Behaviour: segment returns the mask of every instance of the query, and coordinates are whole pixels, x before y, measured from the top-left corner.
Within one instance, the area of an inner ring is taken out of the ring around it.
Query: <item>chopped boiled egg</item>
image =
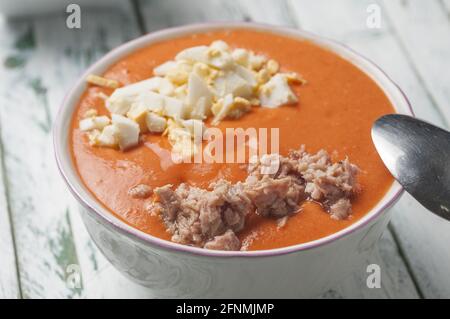
[[[140,131],[139,126],[137,123],[130,119],[121,115],[112,114],[112,121],[113,125],[117,128],[117,135],[116,133],[118,144],[121,150],[125,150],[130,148],[138,144],[139,140],[139,133]]]
[[[177,54],[174,60],[181,61],[183,60],[191,63],[200,62],[214,67],[220,69],[225,68],[231,65],[233,60],[229,52],[228,51],[219,49],[216,44],[216,47],[199,46],[188,48],[184,50]]]
[[[163,95],[165,96],[169,96],[173,95],[174,91],[176,87],[167,77],[163,78],[158,89],[158,92]]]
[[[188,108],[186,104],[181,100],[171,97],[166,97],[168,96],[164,97],[164,106],[163,115],[174,118],[175,119],[183,119],[187,116],[188,112]]]
[[[157,93],[150,91],[144,91],[138,95],[132,105],[132,107],[141,108],[147,108],[147,109],[156,113],[163,113],[164,107],[164,96],[158,93]]]
[[[274,108],[278,107],[282,105],[296,103],[297,101],[297,97],[291,89],[288,84],[287,78],[282,74],[276,74],[266,83],[259,88],[259,96],[261,103],[262,107]]]
[[[248,82],[248,84],[252,86],[253,87],[257,85],[257,78],[256,73],[242,66],[238,65],[236,67],[235,65],[234,71],[243,79]]]
[[[188,92],[187,88],[187,84],[183,84],[183,85],[177,87],[174,91],[172,95],[175,98],[183,101],[186,100]]]
[[[146,115],[146,125],[149,132],[154,133],[163,133],[167,126],[167,122],[166,118],[157,114],[152,112],[148,112]]]
[[[211,43],[209,47],[213,49],[216,49],[222,51],[228,51],[229,49],[229,45],[224,41],[220,40],[216,40]]]
[[[169,130],[168,135],[168,139],[172,147],[172,155],[174,155],[176,160],[181,160],[185,158],[189,158],[196,154],[198,148],[197,147],[192,138],[192,136],[188,129],[184,128],[176,127]]]
[[[85,112],[83,116],[85,117],[83,118],[87,118],[97,116],[98,113],[96,109],[91,108],[89,109]]]
[[[135,100],[142,92],[149,91],[154,91],[159,89],[162,83],[163,78],[158,77],[154,77],[149,79],[131,84],[117,89],[112,93],[110,97],[106,99],[105,104],[109,111],[114,114],[118,114],[123,115],[127,113],[131,107],[131,105]]]
[[[98,137],[101,133],[101,131],[97,129],[93,129],[95,130],[88,131],[87,135],[89,140],[89,144],[93,146],[97,145],[98,144],[97,141]]]
[[[170,70],[166,75],[167,79],[173,84],[176,86],[179,86],[184,84],[188,81],[189,75],[190,74],[186,71],[178,68],[177,68]]]
[[[250,53],[248,61],[248,67],[256,71],[261,69],[266,61],[267,61],[266,57],[265,57],[261,55],[256,55],[252,53]]]
[[[225,118],[238,118],[251,109],[251,103],[247,100],[243,98],[239,97],[235,97],[234,98],[232,94],[228,94],[223,100],[219,100],[213,107],[212,110],[215,115],[214,120],[213,118],[212,124],[215,125]]]
[[[147,114],[149,111],[149,107],[146,105],[142,103],[137,104],[137,103],[132,105],[130,109],[127,113],[127,117],[132,120],[138,124],[140,128],[140,132],[144,132],[143,133],[147,131],[146,118]]]
[[[195,119],[190,119],[186,120],[182,120],[180,124],[189,131],[190,135],[197,141],[201,141],[201,140],[206,129],[206,127],[202,120]]]
[[[225,69],[233,65],[233,60],[230,53],[226,51],[215,48],[210,47],[207,52],[208,60],[207,64],[219,69]]]
[[[200,62],[207,63],[208,58],[207,56],[208,46],[207,46],[201,45],[203,46],[197,46],[188,48],[183,50],[176,55],[175,60],[178,61],[185,60],[183,61],[188,61],[192,63],[196,62]]]
[[[177,64],[175,61],[170,60],[158,66],[153,69],[153,73],[154,75],[163,77],[164,76],[171,70],[176,68]]]
[[[212,104],[213,95],[211,91],[208,86],[200,76],[194,73],[190,73],[189,80],[187,88],[187,102],[191,109],[191,117],[202,120],[207,118],[210,113],[210,109]]]
[[[286,77],[287,80],[289,84],[306,84],[307,82],[303,77],[298,74],[294,72],[291,72],[287,73],[283,73]]]
[[[105,78],[97,75],[91,74],[89,74],[86,79],[86,82],[96,85],[104,87],[106,87],[114,89],[118,88],[120,85],[120,83],[118,81],[110,79]]]
[[[102,131],[96,138],[96,144],[100,146],[109,147],[117,147],[118,145],[118,129],[116,125],[109,125],[105,127],[104,127]]]
[[[98,116],[94,109],[80,122],[80,129],[89,132],[91,144],[112,147],[119,147],[123,150],[130,148],[138,143],[140,133],[150,132],[167,135],[174,150],[184,157],[194,154],[198,145],[192,142],[202,137],[205,126],[203,122],[214,115],[212,124],[215,125],[225,118],[235,119],[250,111],[252,105],[260,105],[271,108],[296,102],[297,98],[289,86],[292,83],[304,83],[303,79],[295,73],[279,73],[280,66],[277,61],[243,48],[230,48],[226,42],[220,40],[212,42],[209,46],[203,45],[187,48],[179,52],[173,59],[156,66],[153,70],[154,77],[118,88],[119,84],[101,77],[91,76],[87,80],[92,83],[116,88],[110,96],[104,97],[106,107],[112,115],[112,124],[107,116]]]
[[[278,62],[272,59],[268,61],[267,60],[267,64],[266,68],[270,74],[271,75],[273,75],[279,71],[279,66]]]
[[[234,50],[233,51],[231,54],[232,57],[235,62],[243,66],[248,66],[249,54],[248,50],[242,49],[243,48],[238,48]]]
[[[110,124],[110,119],[106,116],[91,116],[80,121],[79,123],[79,127],[81,131],[90,131],[96,129],[100,130],[104,128],[106,125]]]
[[[216,78],[214,85],[216,96],[220,97],[224,97],[229,94],[231,94],[234,96],[240,96],[246,98],[250,98],[253,93],[253,85],[241,77],[241,76],[234,72],[225,72]]]

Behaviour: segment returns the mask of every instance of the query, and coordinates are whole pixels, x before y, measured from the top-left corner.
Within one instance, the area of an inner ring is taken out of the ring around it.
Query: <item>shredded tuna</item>
[[[152,193],[152,189],[150,186],[143,184],[139,184],[129,189],[128,193],[131,197],[140,199],[144,199],[149,197]]]
[[[276,220],[277,224],[277,229],[283,228],[287,223],[289,218],[289,216],[285,216],[280,218]]]
[[[160,213],[168,229],[172,234],[172,240],[179,243],[203,247],[210,241],[216,242],[207,246],[211,247],[225,242],[217,238],[228,231],[235,233],[243,229],[246,215],[253,210],[253,206],[250,200],[243,191],[243,187],[242,183],[232,184],[226,181],[222,180],[219,182],[211,185],[212,190],[206,190],[182,184],[174,190],[168,185],[154,189],[159,198],[159,207]],[[234,247],[237,245],[224,245],[223,249],[227,249],[227,247]]]
[[[223,235],[217,236],[213,239],[205,244],[204,248],[208,249],[219,250],[226,250],[230,251],[239,250],[241,246],[241,242],[240,241],[232,230],[227,230]]]
[[[305,199],[315,201],[321,204],[331,215],[334,219],[346,219],[351,213],[351,204],[349,199],[359,191],[359,186],[356,179],[359,170],[357,166],[350,163],[348,159],[336,163],[332,163],[330,156],[325,150],[320,150],[315,154],[311,154],[306,152],[303,145],[299,150],[290,152],[288,157],[284,157],[276,154],[267,155],[249,166],[249,178],[255,178],[260,179],[264,176],[269,176],[273,179],[279,180],[289,176],[294,180],[294,185],[304,185]],[[278,163],[278,170],[273,170],[267,175],[261,174],[271,165],[267,163]],[[270,155],[270,161],[267,159]]]
[[[302,203],[307,199],[320,203],[333,219],[346,219],[351,213],[351,197],[360,190],[356,180],[359,169],[347,159],[336,163],[332,162],[329,154],[324,149],[314,154],[307,153],[303,146],[298,150],[290,152],[286,158],[277,154],[265,155],[248,165],[248,176],[245,181],[234,184],[224,180],[211,184],[207,190],[183,184],[174,189],[171,184],[156,188],[154,192],[158,198],[156,203],[148,206],[152,214],[157,208],[174,242],[210,249],[223,250],[240,250],[241,244],[236,234],[244,228],[246,216],[255,211],[259,215],[278,219],[282,228],[289,216],[300,211]]]
[[[331,217],[338,220],[342,219],[346,219],[351,213],[351,204],[349,199],[345,198],[341,198],[336,202],[329,207],[330,213],[331,213]]]
[[[258,214],[265,217],[283,217],[295,212],[300,208],[300,202],[305,198],[304,187],[302,184],[297,183],[295,179],[289,176],[284,177],[277,179],[265,175],[261,179],[257,180],[249,177],[246,181],[246,193],[253,203]]]

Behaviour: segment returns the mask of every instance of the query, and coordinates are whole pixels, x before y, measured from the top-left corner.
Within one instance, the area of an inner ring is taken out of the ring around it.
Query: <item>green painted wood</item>
[[[10,214],[7,198],[8,196],[5,181],[3,159],[3,147],[0,134],[0,257],[1,261],[0,274],[0,299],[5,299],[20,298],[21,292],[18,277],[18,272],[15,251],[15,246],[10,219]],[[0,113],[0,119],[2,114]]]
[[[4,157],[5,177],[17,251],[20,281],[24,298],[72,298],[85,296],[84,287],[72,287],[67,284],[70,274],[70,265],[78,265],[89,274],[90,264],[80,264],[79,253],[76,248],[76,243],[89,241],[88,237],[81,237],[74,233],[72,219],[75,213],[73,202],[57,170],[53,155],[51,129],[52,121],[65,93],[76,78],[90,64],[112,48],[137,35],[135,25],[130,9],[128,13],[115,9],[99,10],[82,8],[82,31],[66,29],[65,15],[60,13],[31,18],[14,20],[1,25],[2,41],[0,45],[1,66],[0,73],[2,84],[0,88],[1,120]]]

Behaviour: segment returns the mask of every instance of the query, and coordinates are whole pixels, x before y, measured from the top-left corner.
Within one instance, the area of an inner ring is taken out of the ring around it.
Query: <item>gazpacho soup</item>
[[[102,74],[91,74],[86,79],[88,85],[79,102],[71,123],[70,145],[74,163],[85,186],[110,212],[137,229],[154,236],[181,244],[216,250],[260,250],[278,248],[312,241],[344,229],[361,218],[379,202],[393,183],[393,179],[380,160],[370,138],[371,125],[381,115],[394,112],[393,107],[380,87],[359,68],[327,49],[308,41],[270,33],[243,29],[231,29],[183,36],[149,45],[121,59]]]

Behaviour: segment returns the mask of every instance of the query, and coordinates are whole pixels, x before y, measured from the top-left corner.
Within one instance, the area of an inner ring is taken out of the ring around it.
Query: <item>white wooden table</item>
[[[52,121],[65,93],[84,69],[113,47],[144,33],[175,25],[212,20],[238,20],[255,21],[301,28],[341,41],[375,61],[398,83],[408,96],[418,116],[446,128],[450,122],[450,0],[391,0],[387,1],[361,0],[243,0],[239,1],[213,0],[150,0],[146,1],[121,1],[118,5],[105,8],[82,8],[82,30],[65,28],[65,12],[11,20],[0,19],[0,254],[0,298],[103,298],[107,297],[142,298],[152,297],[149,291],[128,281],[107,262],[91,241],[79,217],[75,203],[58,174],[53,156],[51,131]],[[450,297],[450,224],[428,213],[406,194],[396,207],[393,219],[373,256],[367,262],[381,265],[381,289],[369,289],[366,285],[367,272],[364,267],[322,296],[328,298],[393,298]],[[381,28],[367,28],[368,6],[374,3],[381,9]],[[82,287],[72,287],[67,284],[71,269],[68,265],[78,265],[82,275]]]

